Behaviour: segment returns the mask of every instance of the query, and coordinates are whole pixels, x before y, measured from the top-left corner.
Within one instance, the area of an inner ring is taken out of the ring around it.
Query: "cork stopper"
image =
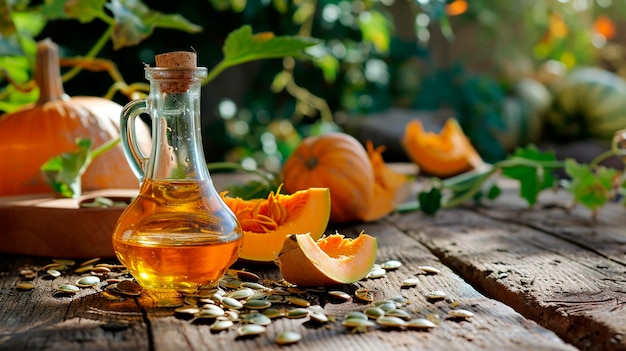
[[[155,57],[156,67],[179,68],[196,68],[197,56],[195,52],[179,51],[174,52],[166,53],[156,55]]]
[[[156,68],[171,68],[176,70],[168,72],[166,80],[161,80],[160,83],[161,90],[166,93],[176,93],[185,92],[190,87],[191,80],[194,76],[194,69],[197,68],[197,57],[196,52],[178,51],[155,55]]]

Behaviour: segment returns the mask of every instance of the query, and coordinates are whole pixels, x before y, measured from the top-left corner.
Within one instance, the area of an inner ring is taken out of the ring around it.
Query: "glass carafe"
[[[150,92],[147,99],[136,100],[126,104],[121,117],[121,139],[126,157],[141,184],[139,194],[122,214],[118,220],[113,236],[113,245],[117,256],[143,288],[155,291],[173,290],[184,291],[216,286],[228,267],[236,261],[242,238],[242,230],[235,216],[223,201],[215,188],[206,165],[201,138],[200,125],[200,97],[201,83],[208,73],[205,67],[175,68],[145,67],[145,75],[150,84]],[[139,147],[134,128],[136,118],[144,113],[150,116],[152,123],[152,148],[147,158]]]

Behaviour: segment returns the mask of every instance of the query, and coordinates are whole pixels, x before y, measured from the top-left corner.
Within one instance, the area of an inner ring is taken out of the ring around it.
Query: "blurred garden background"
[[[363,141],[371,138],[376,145],[386,145],[385,160],[405,161],[399,142],[407,120],[421,117],[429,129],[437,130],[449,116],[457,118],[465,132],[486,162],[501,160],[517,146],[535,143],[551,146],[590,141],[600,148],[608,144],[616,125],[626,129],[626,63],[624,52],[626,48],[626,1],[613,0],[233,0],[138,1],[134,0],[60,1],[0,0],[0,113],[8,113],[36,99],[36,90],[21,89],[34,77],[34,43],[47,37],[59,45],[63,58],[78,58],[91,55],[114,62],[125,84],[145,83],[143,65],[153,63],[154,54],[177,50],[196,50],[200,66],[213,67],[223,58],[221,48],[229,32],[249,24],[255,33],[272,32],[278,36],[301,36],[319,38],[322,43],[307,50],[309,57],[259,60],[229,68],[203,88],[203,140],[207,161],[234,161],[249,167],[276,171],[302,138],[329,130],[343,130]],[[83,69],[63,82],[67,95],[104,96],[116,80],[105,72]],[[109,97],[123,106],[129,99],[127,95],[116,93]],[[567,80],[571,73],[588,66],[595,69]],[[103,9],[107,18],[89,12],[95,7]],[[163,14],[174,16],[160,22],[154,19]],[[73,68],[63,67],[64,74]]]

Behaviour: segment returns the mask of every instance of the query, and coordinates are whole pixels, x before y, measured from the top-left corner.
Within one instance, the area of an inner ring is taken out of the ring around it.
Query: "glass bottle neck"
[[[152,119],[152,135],[153,141],[151,157],[148,162],[145,177],[155,179],[200,180],[209,180],[210,178],[206,165],[201,137],[200,110],[200,95],[202,78],[206,77],[206,68],[183,69],[146,68],[146,77],[150,82],[151,89],[147,100],[148,112]]]

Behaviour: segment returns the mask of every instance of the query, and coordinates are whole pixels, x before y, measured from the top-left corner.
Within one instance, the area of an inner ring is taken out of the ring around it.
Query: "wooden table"
[[[594,222],[586,209],[577,207],[567,212],[571,199],[567,194],[546,192],[534,208],[528,209],[516,194],[515,183],[493,203],[445,210],[432,217],[418,212],[391,215],[375,223],[329,226],[327,232],[339,231],[353,237],[363,230],[379,240],[378,263],[397,259],[404,265],[381,278],[364,280],[337,289],[352,293],[358,288],[368,288],[377,300],[398,296],[408,299],[409,304],[402,308],[415,317],[426,317],[439,322],[439,327],[426,331],[374,327],[363,333],[353,333],[341,324],[349,311],[361,311],[371,305],[354,299],[346,302],[332,301],[325,292],[310,292],[303,294],[312,304],[312,309],[320,309],[335,320],[324,324],[315,323],[308,318],[297,319],[281,318],[274,320],[262,336],[238,338],[235,327],[220,332],[211,332],[209,323],[199,323],[175,315],[173,306],[162,308],[163,302],[146,293],[114,302],[104,297],[105,284],[82,289],[75,295],[54,294],[55,288],[64,283],[73,283],[83,274],[69,273],[53,279],[41,274],[32,280],[35,289],[23,291],[15,287],[24,280],[19,271],[24,266],[42,266],[51,262],[49,258],[3,255],[0,259],[0,350],[368,350],[626,350],[626,312],[623,308],[626,300],[626,231],[623,226],[626,210],[619,204],[606,205]],[[284,330],[296,330],[304,336],[299,343],[288,346],[277,346],[274,341],[275,335]],[[274,266],[244,267],[268,279],[280,279],[279,272]],[[449,318],[448,311],[454,308],[463,308],[475,313],[470,319]],[[448,298],[441,300],[428,300],[425,296],[434,289],[444,291]],[[400,288],[403,279],[418,276],[420,283],[413,288]],[[425,265],[437,267],[441,274],[425,275],[418,267]],[[293,304],[278,305],[291,310]],[[115,263],[114,258],[101,261]]]

